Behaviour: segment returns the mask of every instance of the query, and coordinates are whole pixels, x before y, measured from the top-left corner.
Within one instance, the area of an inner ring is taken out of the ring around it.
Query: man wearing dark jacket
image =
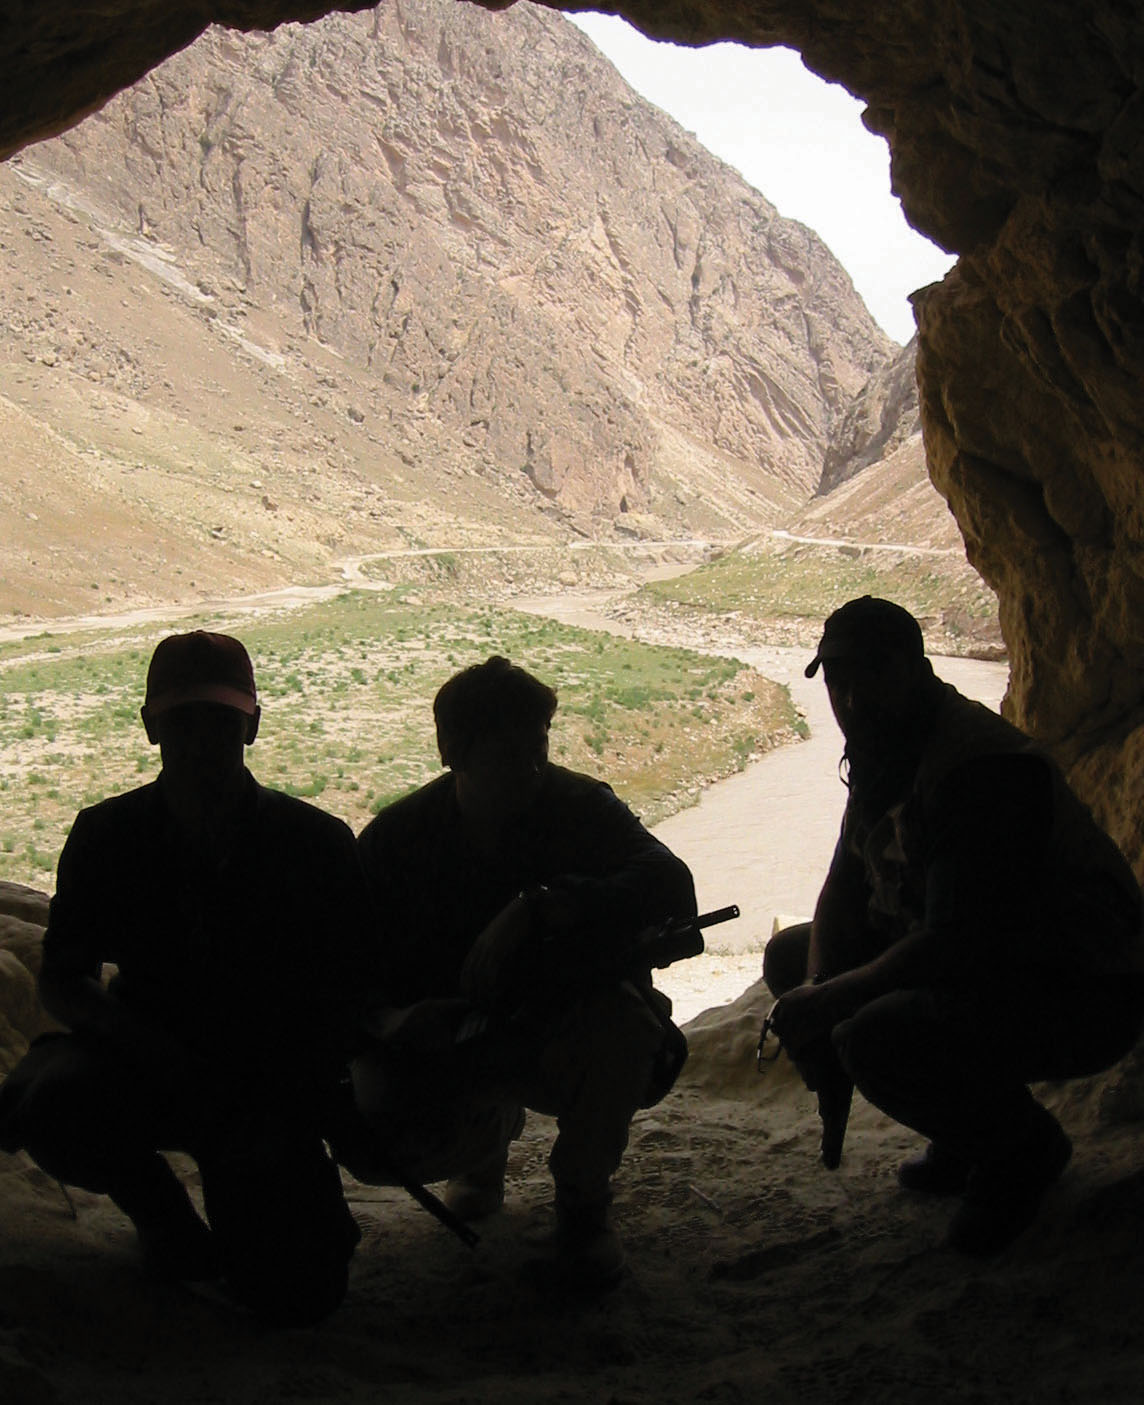
[[[902,1165],[898,1180],[908,1189],[964,1196],[949,1230],[952,1247],[974,1256],[998,1253],[1033,1220],[1043,1195],[1070,1159],[1071,1143],[1057,1121],[1029,1092],[1031,1081],[1077,1077],[1104,1070],[1130,1050],[1140,1031],[1144,1000],[1140,891],[1126,860],[1067,785],[1057,766],[1016,728],[934,677],[915,619],[894,603],[865,596],[831,614],[807,676],[822,668],[833,711],[845,738],[847,803],[838,845],[810,927],[781,932],[768,946],[763,971],[778,1000],[772,1026],[817,1094],[824,1123],[823,1160],[837,1165],[851,1084],[891,1116],[930,1139],[925,1154]]]
[[[368,899],[352,834],[343,823],[302,802],[258,785],[244,766],[244,748],[255,741],[260,718],[251,663],[242,643],[228,636],[197,631],[163,639],[151,659],[142,716],[149,740],[160,747],[162,770],[156,781],[80,812],[62,852],[44,943],[40,987],[43,1004],[69,1031],[38,1040],[0,1090],[0,1148],[25,1148],[52,1177],[110,1197],[136,1225],[146,1267],[165,1277],[190,1280],[223,1276],[239,1301],[271,1323],[308,1323],[327,1315],[341,1300],[358,1231],[344,1202],[338,1170],[325,1150],[322,1132],[350,1054],[363,996],[375,970]],[[209,1229],[161,1151],[186,1151],[198,1162]],[[106,963],[118,969],[108,986],[100,980]]]
[[[681,1037],[668,1018],[670,1003],[653,988],[635,941],[644,930],[696,914],[693,884],[686,866],[646,830],[607,785],[548,762],[548,734],[557,696],[543,682],[496,656],[449,679],[434,700],[437,739],[446,774],[380,812],[358,841],[378,912],[384,915],[386,1008],[373,1019],[376,1048],[353,1066],[359,1106],[401,1172],[423,1180],[448,1179],[445,1202],[463,1218],[481,1218],[502,1205],[508,1145],[529,1107],[557,1116],[558,1134],[549,1160],[556,1186],[556,1231],[547,1261],[554,1277],[582,1287],[602,1286],[619,1276],[623,1257],[608,1215],[611,1177],[620,1163],[634,1110],[663,1096],[682,1060]],[[349,1167],[368,1179],[384,1169],[351,1161]]]

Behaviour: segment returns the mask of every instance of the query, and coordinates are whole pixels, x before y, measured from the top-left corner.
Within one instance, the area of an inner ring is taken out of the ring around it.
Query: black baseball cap
[[[924,658],[924,642],[918,621],[906,610],[892,601],[866,595],[847,602],[827,618],[816,654],[804,671],[806,677],[813,677],[824,660],[895,655],[917,660]]]
[[[253,669],[248,653],[240,641],[227,635],[198,630],[188,633],[169,636],[158,643],[151,660],[147,676],[145,704],[148,714],[153,717],[186,703],[208,702],[226,705],[252,717],[257,712],[257,697]]]

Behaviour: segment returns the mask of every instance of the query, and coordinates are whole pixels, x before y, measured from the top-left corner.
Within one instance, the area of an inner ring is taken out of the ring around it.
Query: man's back
[[[938,689],[909,792],[872,831],[864,847],[868,880],[873,890],[890,890],[896,854],[905,860],[902,888],[915,890],[913,920],[954,932],[973,930],[978,943],[990,942],[994,960],[1069,969],[1141,969],[1139,888],[1125,858],[1068,785],[1056,764],[1025,735],[999,716],[942,683]]]

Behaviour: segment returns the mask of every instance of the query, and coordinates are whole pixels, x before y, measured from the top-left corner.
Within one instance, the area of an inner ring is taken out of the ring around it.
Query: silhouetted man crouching
[[[694,889],[687,867],[648,832],[605,784],[548,762],[548,732],[558,700],[551,688],[502,657],[494,657],[449,679],[434,700],[438,745],[448,773],[384,810],[366,828],[358,841],[379,912],[385,914],[385,986],[390,1004],[373,1018],[374,1048],[353,1065],[358,1104],[374,1132],[380,1160],[371,1165],[369,1152],[346,1163],[365,1179],[384,1177],[387,1165],[419,1180],[448,1179],[445,1202],[463,1218],[480,1218],[502,1206],[509,1141],[522,1129],[524,1106],[555,1115],[559,1129],[549,1160],[555,1183],[556,1233],[538,1267],[566,1285],[593,1288],[612,1282],[622,1269],[622,1251],[609,1219],[612,1176],[621,1162],[634,1112],[664,1096],[686,1051],[668,1017],[670,1003],[652,988],[648,966],[633,952],[636,935],[673,917],[695,915]]]
[[[343,1199],[339,1174],[322,1141],[323,1123],[350,1051],[350,1039],[374,965],[365,945],[368,901],[352,834],[338,819],[256,783],[244,766],[244,748],[255,741],[260,718],[250,657],[235,638],[198,631],[163,639],[151,659],[142,717],[149,740],[160,747],[162,769],[157,781],[80,812],[62,852],[45,938],[40,986],[43,1003],[70,1031],[38,1040],[0,1090],[0,1147],[27,1150],[43,1169],[59,1180],[110,1196],[135,1224],[146,1266],[165,1277],[190,1280],[223,1276],[237,1299],[270,1322],[307,1323],[325,1316],[342,1300],[357,1230]],[[164,1156],[164,1149],[189,1152],[199,1164],[208,1229]],[[99,980],[104,962],[119,968],[108,987]]]
[[[823,1160],[837,1165],[851,1082],[877,1107],[930,1139],[925,1154],[901,1165],[898,1180],[908,1189],[964,1196],[949,1230],[952,1247],[975,1256],[997,1253],[1027,1226],[1071,1155],[1071,1143],[1055,1118],[1030,1094],[1030,1081],[1079,1077],[1106,1069],[1131,1049],[1140,1032],[1144,1000],[1140,891],[1126,860],[1065,782],[1057,766],[1015,727],[934,677],[916,620],[894,603],[865,596],[830,615],[807,676],[822,668],[832,708],[844,736],[848,799],[836,851],[810,926],[779,933],[765,950],[764,975],[778,999],[772,1025],[818,1096],[824,1123]]]

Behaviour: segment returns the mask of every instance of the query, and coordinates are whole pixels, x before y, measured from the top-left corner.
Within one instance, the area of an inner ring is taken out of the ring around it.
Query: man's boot
[[[542,1243],[542,1255],[529,1263],[532,1276],[545,1285],[589,1293],[603,1291],[618,1282],[625,1268],[625,1258],[621,1242],[610,1221],[610,1199],[586,1204],[569,1204],[558,1195],[556,1203],[556,1228]]]
[[[525,1124],[525,1111],[517,1108],[509,1125],[507,1138],[502,1142],[498,1140],[492,1151],[480,1161],[448,1180],[442,1198],[447,1208],[460,1219],[467,1222],[487,1218],[501,1209],[505,1199],[505,1183],[509,1146],[521,1133]]]
[[[449,1179],[446,1184],[442,1198],[447,1208],[460,1219],[467,1222],[484,1219],[499,1211],[503,1206],[505,1198],[505,1181],[508,1151],[506,1146],[503,1152],[483,1163]]]
[[[136,1230],[144,1270],[155,1277],[168,1281],[210,1281],[220,1276],[220,1266],[211,1231],[199,1215],[185,1189],[163,1157],[156,1153],[143,1159],[130,1175],[124,1174],[110,1190],[110,1198],[131,1220]]]
[[[969,1177],[964,1200],[952,1219],[948,1237],[950,1246],[962,1253],[976,1257],[988,1257],[1001,1252],[1034,1221],[1045,1193],[1062,1173],[1071,1156],[1072,1143],[1055,1118],[1038,1103],[1034,1108],[1028,1127],[1016,1145],[994,1160],[984,1160],[975,1166]]]
[[[960,1195],[966,1190],[972,1167],[968,1161],[941,1144],[930,1142],[922,1153],[904,1161],[898,1167],[897,1177],[900,1187],[908,1190],[933,1195]]]

